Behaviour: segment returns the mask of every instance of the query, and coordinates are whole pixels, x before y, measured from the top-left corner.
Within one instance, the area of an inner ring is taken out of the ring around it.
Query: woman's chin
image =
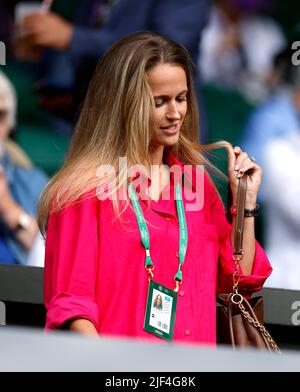
[[[171,136],[165,137],[162,138],[162,143],[160,144],[163,144],[165,146],[171,146],[175,145],[178,141],[179,137],[179,133],[177,133]]]

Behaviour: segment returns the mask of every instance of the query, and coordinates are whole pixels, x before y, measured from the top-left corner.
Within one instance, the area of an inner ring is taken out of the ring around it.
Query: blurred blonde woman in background
[[[38,228],[35,216],[39,197],[47,181],[46,176],[40,171],[32,167],[32,164],[27,156],[14,142],[9,139],[9,135],[16,124],[16,110],[17,104],[15,91],[11,83],[4,74],[0,71],[0,263],[11,264],[27,264],[41,266],[44,264],[44,246],[38,232]]]

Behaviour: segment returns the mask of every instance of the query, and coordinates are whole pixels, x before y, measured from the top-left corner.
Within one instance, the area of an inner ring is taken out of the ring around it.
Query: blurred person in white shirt
[[[204,29],[200,46],[200,54],[198,64],[200,71],[205,82],[210,82],[231,89],[239,90],[243,94],[251,101],[258,102],[265,98],[268,92],[268,76],[271,68],[274,54],[281,50],[285,44],[285,38],[278,24],[272,18],[258,14],[268,6],[266,0],[215,0],[207,27]]]
[[[297,131],[290,132],[269,140],[266,144],[262,153],[264,176],[264,204],[266,229],[265,233],[266,245],[266,250],[273,267],[273,272],[267,282],[266,286],[287,289],[300,290],[300,126]],[[291,59],[293,54],[290,44],[281,55],[276,68],[281,75],[281,84],[289,91],[292,98],[289,102],[297,112],[300,119],[300,66],[293,65]]]

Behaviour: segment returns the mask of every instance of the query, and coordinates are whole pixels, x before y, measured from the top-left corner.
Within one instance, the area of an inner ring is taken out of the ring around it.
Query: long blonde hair
[[[41,232],[45,235],[50,212],[57,212],[68,204],[73,203],[98,186],[100,180],[96,173],[99,165],[110,165],[115,168],[117,177],[117,186],[114,190],[115,197],[119,188],[129,180],[118,169],[119,157],[126,157],[129,166],[149,163],[149,148],[151,139],[155,131],[153,125],[153,114],[155,105],[147,79],[147,72],[160,63],[164,63],[181,66],[186,72],[188,92],[187,99],[187,113],[181,128],[178,143],[170,148],[183,164],[206,164],[212,167],[200,151],[223,145],[219,143],[211,146],[199,146],[198,141],[198,107],[193,86],[192,75],[192,64],[187,50],[176,42],[157,34],[145,32],[131,35],[120,40],[111,47],[98,63],[93,77],[63,166],[47,185],[40,202],[38,222]],[[120,214],[117,198],[113,197],[116,214]]]

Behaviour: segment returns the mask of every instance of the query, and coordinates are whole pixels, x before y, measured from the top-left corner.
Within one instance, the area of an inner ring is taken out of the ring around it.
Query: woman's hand
[[[55,13],[50,12],[45,14],[41,13],[36,13],[26,16],[22,22],[21,28],[25,33],[25,38],[30,46],[49,47],[61,51],[67,50],[71,43],[74,29],[73,25]]]
[[[1,220],[8,229],[14,230],[18,226],[20,214],[24,212],[23,208],[15,202],[10,192],[8,183],[3,169],[0,164],[0,216]],[[36,221],[34,217],[30,217],[29,225],[28,225],[27,229],[20,230],[14,235],[19,242],[25,249],[30,250],[34,243],[38,232],[38,227]]]
[[[0,166],[0,216],[4,215],[10,208],[14,203],[13,199],[10,192],[6,177],[3,169],[1,165]]]
[[[247,180],[247,187],[246,204],[245,208],[249,209],[253,209],[256,207],[256,203],[258,191],[261,183],[262,175],[262,171],[261,167],[254,162],[250,157],[237,146],[233,148],[230,144],[226,147],[228,154],[228,173],[232,195],[233,200],[233,204],[236,205],[238,185],[238,180],[247,172],[248,177]]]

